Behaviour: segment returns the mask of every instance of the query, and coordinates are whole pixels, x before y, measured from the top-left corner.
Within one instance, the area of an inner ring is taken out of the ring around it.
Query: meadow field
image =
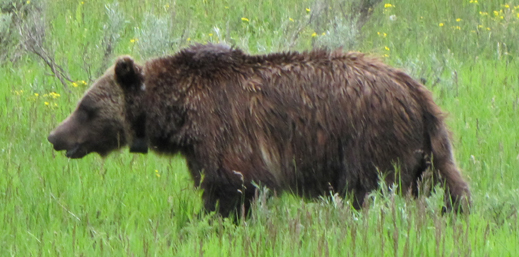
[[[0,256],[519,256],[519,227],[517,210],[519,206],[519,134],[516,127],[519,122],[519,1],[489,0],[389,0],[385,1],[299,0],[248,0],[242,1],[220,0],[129,0],[125,1],[99,0],[0,0]],[[359,211],[353,210],[349,201],[333,194],[319,199],[305,200],[289,194],[268,198],[264,189],[253,207],[251,217],[237,222],[212,215],[198,215],[201,209],[200,191],[194,188],[182,156],[134,155],[123,149],[104,158],[92,154],[78,160],[69,160],[63,153],[54,151],[46,139],[50,131],[72,112],[83,93],[120,55],[128,54],[140,61],[173,53],[192,43],[221,42],[241,48],[252,54],[279,51],[305,51],[317,46],[366,52],[406,71],[433,91],[436,101],[448,115],[447,122],[452,132],[455,155],[473,194],[473,207],[470,214],[441,214],[443,189],[439,188],[430,196],[413,199],[396,194],[387,185],[369,197],[367,207]],[[362,3],[376,3],[363,10]]]

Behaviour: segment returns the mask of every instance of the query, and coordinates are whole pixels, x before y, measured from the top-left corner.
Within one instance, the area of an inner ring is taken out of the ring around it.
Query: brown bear
[[[175,55],[149,60],[142,66],[137,64],[128,56],[121,57],[86,93],[76,109],[48,138],[56,150],[66,150],[69,158],[80,158],[92,151],[104,155],[129,143],[131,152],[146,152],[148,148],[159,153],[184,155],[196,186],[202,187],[204,207],[208,211],[217,211],[226,217],[240,206],[248,207],[255,193],[256,185],[265,186],[277,192],[290,191],[304,197],[317,197],[333,190],[343,195],[352,194],[354,208],[360,208],[367,194],[378,187],[379,178],[383,178],[387,185],[397,184],[401,192],[418,193],[418,184],[426,170],[432,170],[435,178],[445,186],[447,206],[456,208],[470,204],[470,191],[454,161],[448,130],[441,110],[434,102],[430,91],[402,71],[388,66],[378,60],[359,53],[321,50],[253,55],[223,45],[197,44],[180,51]]]

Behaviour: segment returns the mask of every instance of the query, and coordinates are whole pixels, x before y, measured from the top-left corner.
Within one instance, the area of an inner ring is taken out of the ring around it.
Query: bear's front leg
[[[211,212],[215,211],[224,217],[230,216],[231,214],[238,218],[244,215],[248,215],[251,202],[254,196],[254,187],[250,185],[251,188],[247,188],[241,185],[239,186],[228,184],[221,185],[221,184],[206,183],[202,182],[202,188],[204,191],[202,196],[204,207],[206,212]]]

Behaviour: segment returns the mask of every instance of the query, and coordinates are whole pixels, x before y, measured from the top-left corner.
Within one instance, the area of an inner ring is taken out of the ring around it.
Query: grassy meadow
[[[365,17],[357,16],[360,1],[318,0],[255,1],[201,0],[186,1],[142,0],[115,1],[95,0],[76,1],[64,0],[0,0],[0,256],[519,256],[519,229],[517,209],[519,205],[519,151],[517,125],[519,121],[519,1],[490,0],[436,1],[387,0],[372,6]],[[473,192],[473,208],[470,215],[441,214],[442,188],[431,196],[409,199],[385,189],[370,195],[368,207],[360,211],[351,210],[348,200],[331,195],[320,199],[304,200],[289,194],[267,199],[265,190],[256,202],[250,218],[235,224],[231,220],[211,215],[197,215],[201,208],[200,191],[193,187],[183,157],[131,154],[125,148],[104,159],[93,153],[80,160],[69,160],[60,152],[55,152],[46,140],[48,133],[73,111],[77,102],[89,85],[111,65],[118,55],[128,54],[142,61],[152,57],[170,54],[195,42],[225,42],[253,53],[294,50],[302,51],[317,47],[337,48],[366,52],[407,71],[433,91],[436,101],[447,113],[457,160]]]

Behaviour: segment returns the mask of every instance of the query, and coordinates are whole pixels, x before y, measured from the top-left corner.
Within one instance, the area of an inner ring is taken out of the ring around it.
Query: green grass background
[[[0,256],[444,256],[518,256],[519,154],[517,135],[519,93],[519,1],[451,0],[400,0],[384,1],[373,8],[373,15],[357,34],[348,22],[347,2],[327,0],[246,1],[204,0],[189,1],[133,0],[116,2],[99,0],[13,1],[2,0],[1,6],[21,4],[15,12],[2,11],[2,18],[21,17],[26,23],[31,13],[38,13],[39,23],[45,30],[43,45],[55,62],[67,71],[74,83],[67,82],[68,90],[60,83],[41,59],[23,48],[24,35],[28,33],[3,20],[3,32],[10,31],[11,41],[1,46],[0,83]],[[425,79],[437,102],[449,114],[448,123],[452,131],[456,158],[472,189],[474,205],[470,215],[440,214],[442,200],[441,189],[429,198],[407,199],[388,190],[373,193],[369,207],[358,212],[350,209],[347,201],[334,196],[307,201],[288,194],[266,200],[262,196],[254,207],[252,217],[235,225],[229,220],[218,217],[197,215],[201,207],[200,192],[193,187],[183,160],[180,156],[134,155],[124,149],[103,159],[93,154],[79,160],[69,160],[61,153],[54,152],[46,139],[48,133],[74,110],[76,103],[87,88],[119,55],[129,54],[140,60],[172,53],[194,42],[227,42],[253,53],[293,50],[304,51],[317,45],[340,46],[377,56],[419,78]]]

